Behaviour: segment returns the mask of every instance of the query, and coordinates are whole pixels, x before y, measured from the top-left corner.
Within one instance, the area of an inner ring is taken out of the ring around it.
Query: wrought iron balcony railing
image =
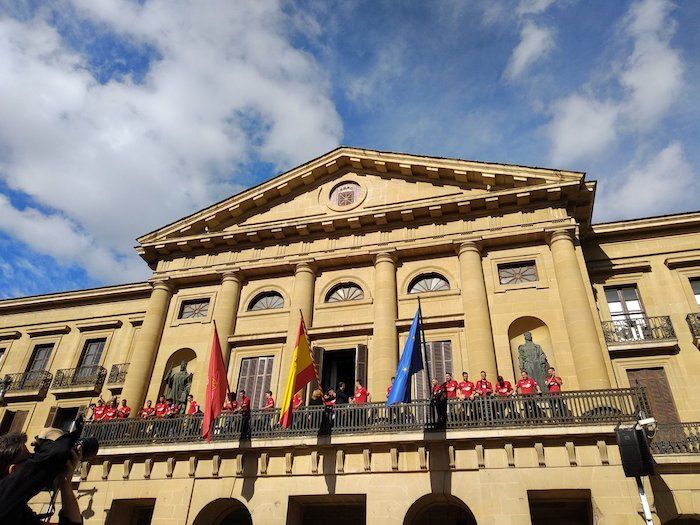
[[[113,364],[110,370],[110,372],[107,380],[107,384],[114,385],[123,384],[125,380],[129,365],[129,363],[121,363],[119,364]]]
[[[651,449],[654,454],[700,454],[700,422],[685,423],[659,424],[653,437],[650,441],[650,445]]]
[[[251,411],[248,422],[240,412],[223,414],[215,421],[212,431],[212,439],[216,441],[239,440],[247,424],[250,437],[267,439],[306,436],[387,433],[413,431],[447,430],[519,427],[523,428],[615,424],[634,421],[650,414],[648,402],[643,388],[627,389],[567,392],[537,396],[524,396],[480,398],[466,401],[455,400],[448,403],[445,410],[427,400],[421,400],[390,407],[380,403],[337,405],[333,407],[303,407],[294,413],[292,426],[286,430],[279,425],[279,409]],[[202,415],[167,418],[133,418],[103,422],[87,422],[82,435],[98,438],[102,447],[201,441]]]
[[[623,344],[650,341],[675,340],[676,334],[669,316],[660,316],[656,317],[651,317],[629,318],[603,322],[603,330],[606,341],[609,345]]]
[[[696,346],[700,340],[700,313],[689,313],[686,319],[694,340]]]
[[[43,370],[38,370],[21,373],[6,374],[0,383],[0,390],[4,391],[5,395],[27,393],[32,392],[36,392],[40,395],[45,395],[51,383],[53,377],[50,372]]]
[[[82,366],[77,368],[57,370],[53,381],[52,388],[55,389],[60,388],[85,387],[91,390],[94,389],[96,390],[102,387],[106,376],[106,369],[98,365],[92,365],[88,366]]]

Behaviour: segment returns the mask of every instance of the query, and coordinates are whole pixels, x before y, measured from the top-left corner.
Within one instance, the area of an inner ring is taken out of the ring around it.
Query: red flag
[[[223,360],[216,324],[214,322],[214,330],[211,348],[210,357],[204,414],[202,429],[202,435],[208,443],[211,438],[211,429],[213,421],[221,414],[226,395],[229,389],[227,379],[226,369]]]

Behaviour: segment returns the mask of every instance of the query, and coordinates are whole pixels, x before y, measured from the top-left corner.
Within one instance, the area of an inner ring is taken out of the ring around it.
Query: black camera
[[[35,454],[40,455],[52,451],[46,449],[74,449],[79,446],[82,448],[82,459],[90,459],[96,456],[99,450],[99,443],[96,437],[81,437],[84,424],[83,416],[79,415],[75,420],[72,425],[73,430],[54,439],[42,437],[37,437],[34,443]]]

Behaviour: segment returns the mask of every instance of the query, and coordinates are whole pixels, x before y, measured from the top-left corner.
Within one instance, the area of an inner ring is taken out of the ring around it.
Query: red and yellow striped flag
[[[287,383],[281,405],[281,416],[280,423],[282,427],[287,428],[291,427],[293,406],[293,395],[300,390],[314,379],[318,379],[317,369],[313,358],[304,320],[302,315],[300,321],[299,328],[290,369]]]

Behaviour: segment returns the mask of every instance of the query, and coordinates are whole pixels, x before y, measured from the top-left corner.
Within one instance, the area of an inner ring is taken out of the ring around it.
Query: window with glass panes
[[[48,368],[50,356],[54,346],[53,342],[46,344],[40,344],[35,346],[28,366],[26,372],[23,384],[26,387],[38,386],[43,378],[42,372]]]
[[[76,378],[87,377],[93,377],[97,372],[97,368],[100,364],[101,356],[103,352],[106,341],[106,339],[104,338],[86,341],[78,368],[75,375]]]
[[[691,279],[690,281],[695,298],[697,304],[700,306],[700,278],[694,278],[696,279]]]
[[[237,393],[244,389],[251,402],[251,409],[263,408],[265,400],[265,392],[270,389],[273,364],[273,356],[242,358],[237,389]],[[272,397],[276,397],[274,392]]]
[[[210,301],[209,297],[204,299],[196,299],[183,301],[181,305],[179,317],[181,319],[190,319],[207,317],[209,308]]]
[[[645,338],[645,332],[647,325],[645,314],[636,285],[611,288],[605,288],[606,298],[611,315],[611,317],[617,336],[621,340],[640,340]]]

